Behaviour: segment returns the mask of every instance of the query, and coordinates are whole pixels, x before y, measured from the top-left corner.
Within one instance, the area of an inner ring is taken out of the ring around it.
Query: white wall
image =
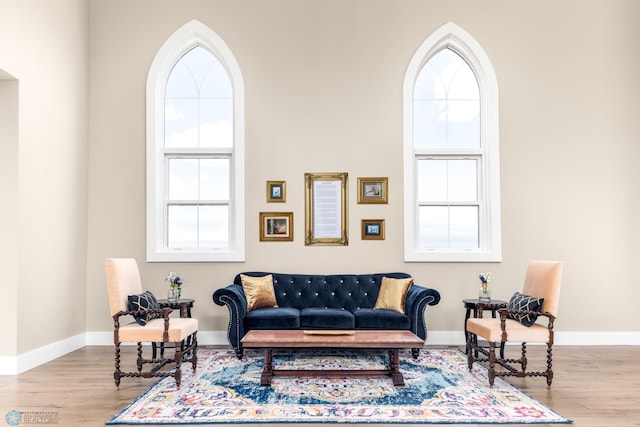
[[[429,327],[436,337],[462,331],[462,299],[476,296],[478,272],[493,271],[495,297],[507,298],[520,287],[528,259],[558,259],[566,262],[558,331],[562,334],[586,335],[610,331],[621,337],[640,332],[627,318],[639,296],[634,262],[639,258],[637,217],[640,205],[637,168],[640,107],[640,2],[633,0],[424,1],[420,0],[109,0],[0,0],[0,70],[12,80],[0,84],[0,109],[9,111],[0,130],[3,172],[2,195],[15,209],[1,211],[3,241],[4,297],[3,322],[2,359],[45,349],[82,345],[85,332],[109,337],[112,326],[107,304],[104,257],[137,257],[146,288],[162,296],[166,291],[163,278],[171,269],[186,279],[184,295],[198,299],[194,311],[203,331],[226,331],[227,311],[211,302],[212,291],[230,282],[236,273],[248,270],[321,273],[407,271],[421,284],[433,286],[443,294],[442,303],[428,312]],[[243,263],[145,264],[145,84],[147,71],[158,48],[178,28],[194,18],[216,31],[232,49],[244,74],[246,94],[247,261]],[[404,263],[402,252],[402,80],[412,54],[430,33],[451,20],[478,40],[491,59],[499,80],[502,177],[503,262],[494,264]],[[304,247],[304,172],[349,172],[349,247]],[[258,212],[276,210],[295,212],[295,242],[258,242]],[[356,177],[389,176],[389,205],[356,205]],[[360,241],[360,219],[385,218],[387,226],[386,241]],[[287,203],[275,205],[265,202],[265,180],[287,181]],[[17,136],[13,117],[18,100]]]
[[[16,226],[18,222],[18,213],[15,207],[19,202],[18,193],[18,81],[7,73],[0,70],[0,191],[3,201],[0,205],[0,235],[3,243],[0,247],[0,270],[4,276],[3,297],[7,309],[0,311],[0,322],[3,326],[0,330],[0,342],[4,343],[0,350],[0,357],[7,357],[17,354],[17,333],[18,303],[17,292],[18,270],[18,260],[16,248],[19,244]]]
[[[9,328],[3,331],[3,343],[6,334],[8,346],[3,345],[2,356],[15,356],[86,331],[86,286],[88,107],[88,3],[83,0],[64,0],[53,2],[46,0],[0,0],[0,69],[13,78],[8,83],[3,81],[0,93],[2,109],[9,106],[8,124],[3,125],[1,151],[11,156],[2,159],[2,164],[10,163],[10,168],[1,173],[8,176],[1,188],[3,203],[8,202],[12,210],[2,214],[2,230],[7,231],[8,240],[3,239],[3,266],[8,268],[6,276],[3,268],[2,291],[8,298],[6,310]]]
[[[511,1],[312,0],[142,1],[91,1],[91,120],[88,288],[88,304],[97,308],[88,315],[88,331],[109,331],[103,261],[108,256],[131,256],[138,259],[147,289],[164,296],[163,276],[174,270],[187,280],[182,295],[197,298],[195,313],[203,331],[226,331],[227,310],[211,303],[211,292],[229,283],[237,272],[249,270],[321,273],[407,271],[420,283],[437,288],[443,295],[441,304],[427,312],[431,331],[462,331],[462,299],[476,296],[479,272],[492,271],[495,296],[506,299],[520,287],[529,259],[557,259],[566,262],[558,328],[559,332],[636,331],[639,327],[626,319],[640,293],[634,282],[634,261],[640,254],[637,246],[638,172],[633,163],[638,153],[640,78],[640,3],[633,0]],[[232,49],[244,74],[246,94],[247,259],[245,263],[193,264],[145,264],[145,255],[145,103],[144,85],[149,65],[160,46],[177,28],[196,18],[217,32]],[[402,81],[411,56],[429,34],[450,20],[468,32],[484,47],[497,73],[500,91],[503,262],[495,264],[404,263],[402,239]],[[304,247],[304,172],[349,172],[349,247]],[[271,210],[294,211],[295,239],[292,243],[258,242],[258,212]],[[357,177],[389,176],[389,205],[357,205]],[[360,241],[360,219],[386,218],[386,241]],[[265,202],[265,181],[286,180],[288,203],[275,205]],[[604,301],[617,307],[601,316]]]

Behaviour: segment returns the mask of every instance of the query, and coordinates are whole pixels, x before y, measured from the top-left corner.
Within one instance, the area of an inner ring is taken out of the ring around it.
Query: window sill
[[[418,252],[405,252],[404,262],[502,262],[501,252],[462,251],[464,252],[454,251],[422,251]]]
[[[244,252],[236,251],[212,251],[177,251],[155,252],[147,253],[147,262],[230,262],[245,262],[245,257]]]

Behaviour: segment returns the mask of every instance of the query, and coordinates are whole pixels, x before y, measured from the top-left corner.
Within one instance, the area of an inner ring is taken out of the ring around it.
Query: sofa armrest
[[[244,336],[244,319],[248,311],[247,301],[242,286],[234,284],[220,289],[216,290],[212,296],[214,303],[221,306],[226,305],[229,311],[228,339],[238,356],[242,357],[242,346],[240,341]]]
[[[405,302],[405,311],[411,321],[411,331],[425,341],[427,337],[427,331],[425,313],[427,305],[436,306],[440,300],[440,295],[437,290],[414,284],[410,288],[407,294]]]

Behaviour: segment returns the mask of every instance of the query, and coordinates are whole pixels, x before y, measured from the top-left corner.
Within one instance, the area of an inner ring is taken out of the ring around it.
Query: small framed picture
[[[267,181],[267,202],[286,202],[286,181]]]
[[[388,177],[376,177],[374,178],[358,178],[358,204],[388,204]]]
[[[293,212],[259,212],[260,224],[260,241],[293,241]]]
[[[364,219],[361,221],[362,225],[362,240],[385,240],[385,219]]]

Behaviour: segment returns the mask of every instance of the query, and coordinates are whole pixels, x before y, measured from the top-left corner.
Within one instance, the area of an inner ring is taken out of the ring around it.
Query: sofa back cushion
[[[286,274],[266,272],[244,272],[237,275],[234,279],[234,284],[241,285],[240,274],[259,277],[272,274],[277,303],[279,307],[290,307],[300,309],[313,307],[318,308],[343,308],[353,313],[360,308],[373,308],[377,299],[383,277],[402,279],[411,277],[405,273],[353,274],[319,275],[305,274]]]

